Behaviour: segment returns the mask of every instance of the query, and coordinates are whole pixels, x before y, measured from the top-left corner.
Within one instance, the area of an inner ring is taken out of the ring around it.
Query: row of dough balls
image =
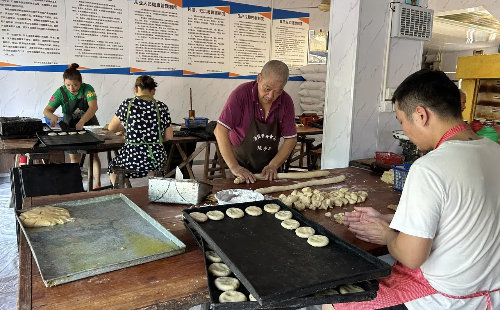
[[[85,131],[81,131],[75,132],[77,131],[74,131],[70,132],[58,132],[60,133],[52,132],[48,133],[49,136],[55,136],[59,135],[63,136],[68,134],[71,135],[76,135],[77,133],[80,134],[84,134],[87,132]]]
[[[369,194],[365,191],[349,192],[347,188],[343,188],[329,192],[323,192],[317,189],[313,190],[310,187],[306,187],[299,191],[295,190],[288,196],[281,194],[278,198],[289,207],[294,207],[298,210],[301,211],[305,209],[315,210],[317,209],[322,210],[326,210],[335,206],[340,207],[350,204],[354,204],[364,202],[367,198]]]

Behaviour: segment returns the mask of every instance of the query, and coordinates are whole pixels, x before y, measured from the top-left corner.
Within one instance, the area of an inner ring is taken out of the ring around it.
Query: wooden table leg
[[[208,176],[209,170],[208,172],[210,161],[210,145],[211,143],[207,141],[206,143],[205,156],[204,171],[204,175],[203,180],[206,181],[208,180]]]
[[[167,172],[171,170],[170,168],[172,160],[172,159],[174,152],[174,145],[171,145],[171,147],[169,151],[169,154],[168,154],[166,166],[164,170],[165,171]]]
[[[18,286],[18,310],[32,310],[32,257],[31,250],[27,241],[24,234],[21,231],[20,235],[19,252],[19,278],[18,283],[23,284]],[[23,208],[31,208],[31,198],[25,198],[23,201]]]
[[[176,144],[177,148],[179,151],[183,160],[183,164],[184,162],[186,167],[187,168],[190,179],[195,179],[194,174],[192,170],[187,157],[185,153],[182,149],[182,147],[178,144]]]
[[[93,154],[90,154],[89,152],[89,159],[88,176],[88,192],[92,191],[93,189],[93,166],[94,158]]]
[[[187,166],[188,172],[191,170],[190,177],[192,173],[192,171],[189,162],[193,160],[199,153],[205,149],[206,145],[207,144],[202,144],[201,146],[196,149],[195,150],[190,156],[186,158],[186,154],[185,153],[180,146],[176,146],[178,148],[182,158],[184,159],[182,163],[178,166],[180,170],[182,167]],[[167,178],[173,176],[175,173],[175,169],[171,169],[165,176]],[[193,174],[192,178],[195,179]]]
[[[225,171],[223,158],[221,154],[217,142],[216,145],[216,150],[218,158],[219,165],[221,169],[221,175],[223,179],[226,179],[226,175]]]

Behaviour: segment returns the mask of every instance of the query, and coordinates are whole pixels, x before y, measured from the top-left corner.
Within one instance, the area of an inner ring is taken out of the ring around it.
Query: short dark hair
[[[135,86],[135,87],[139,87],[142,90],[152,90],[156,89],[157,85],[157,84],[151,76],[143,75],[144,76],[140,76],[136,79]]]
[[[272,75],[279,80],[279,82],[286,84],[288,80],[289,76],[289,69],[287,65],[283,62],[278,60],[269,60],[263,67],[261,71],[261,77],[264,78],[269,75]]]
[[[392,99],[393,103],[398,103],[398,109],[403,111],[410,120],[417,106],[421,106],[430,110],[436,114],[441,119],[446,120],[458,118],[461,119],[461,106],[460,93],[458,87],[448,78],[444,72],[440,71],[433,71],[426,69],[422,69],[406,78],[398,87],[395,92]]]
[[[68,66],[68,68],[64,71],[63,75],[63,79],[66,80],[66,79],[71,80],[76,80],[82,83],[82,78],[81,74],[78,69],[79,67],[79,65],[75,63],[73,63]]]

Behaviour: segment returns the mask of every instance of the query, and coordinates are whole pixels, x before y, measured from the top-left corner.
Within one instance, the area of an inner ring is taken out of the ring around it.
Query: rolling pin
[[[310,178],[327,176],[331,173],[328,171],[311,171],[309,172],[305,172],[283,173],[278,173],[277,175],[277,179],[297,179]],[[243,178],[237,177],[234,181],[235,184],[238,184],[245,183],[245,180]],[[258,180],[264,180],[266,179],[259,174],[253,174],[255,179]]]

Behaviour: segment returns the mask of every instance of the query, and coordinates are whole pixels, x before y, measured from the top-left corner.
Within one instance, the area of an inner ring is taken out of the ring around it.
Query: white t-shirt
[[[480,291],[489,291],[500,287],[500,163],[500,146],[488,139],[484,138],[479,140],[467,141],[448,141],[415,162],[409,172],[397,211],[390,225],[394,229],[409,235],[434,239],[429,257],[421,267],[424,276],[437,291],[455,296],[465,296]],[[461,300],[449,298],[436,294],[406,303],[407,308],[411,310],[432,309],[486,309],[486,297]],[[490,293],[493,309],[500,309],[500,292]]]

